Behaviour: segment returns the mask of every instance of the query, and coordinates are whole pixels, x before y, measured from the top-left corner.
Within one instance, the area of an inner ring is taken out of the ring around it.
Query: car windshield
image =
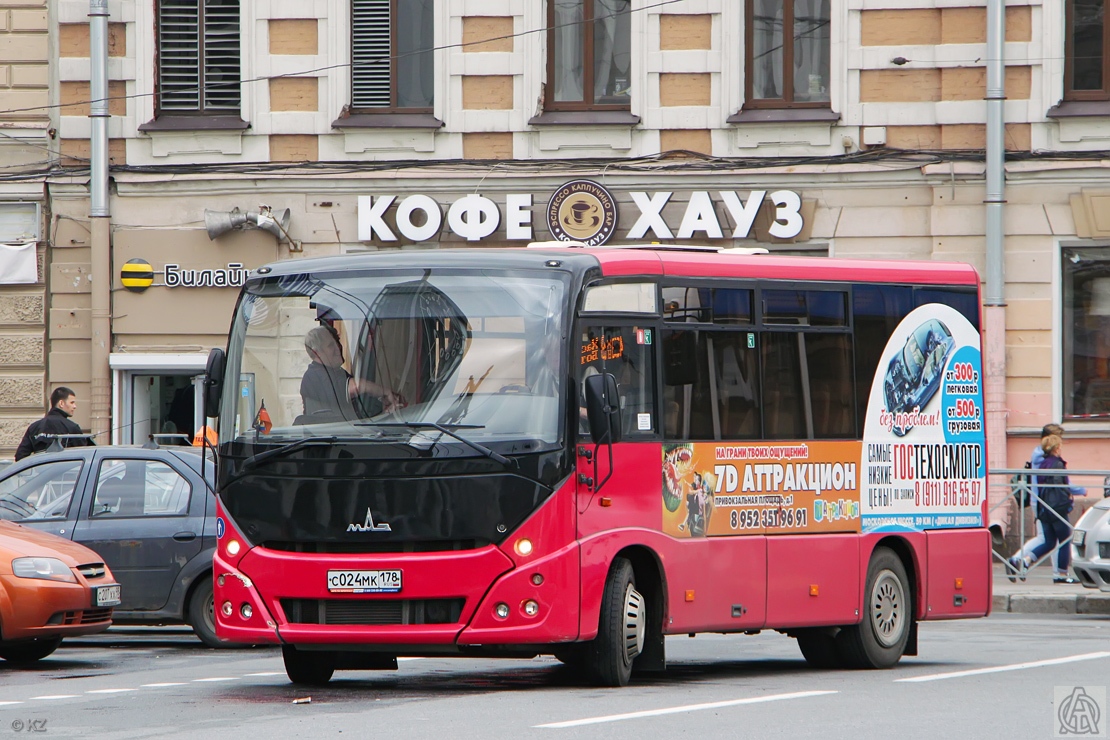
[[[0,481],[0,519],[16,521],[63,518],[67,515],[72,497],[83,463],[78,460],[48,462],[28,467],[13,473]]]
[[[564,357],[566,277],[560,273],[420,269],[295,275],[252,282],[245,288],[232,328],[226,377],[240,380],[225,384],[220,430],[221,442],[283,443],[325,434],[374,439],[414,433],[404,422],[437,423],[484,443],[525,438],[553,444],[558,440]],[[438,441],[450,442],[447,436],[432,434]],[[461,454],[476,454],[463,444]]]

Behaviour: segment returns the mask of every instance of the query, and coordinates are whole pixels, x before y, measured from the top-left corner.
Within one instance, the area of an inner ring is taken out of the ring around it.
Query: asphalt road
[[[230,731],[235,738],[370,737],[405,738],[625,738],[669,740],[677,736],[709,737],[934,738],[940,737],[1051,738],[1059,727],[1053,696],[1073,697],[1077,685],[1088,698],[1102,699],[1095,736],[1106,737],[1107,709],[1104,697],[1110,678],[1110,616],[999,614],[985,620],[922,624],[919,655],[887,671],[814,671],[805,666],[793,640],[777,634],[668,638],[669,673],[622,689],[579,687],[566,669],[549,657],[532,660],[403,659],[398,672],[340,672],[328,687],[308,690],[287,683],[279,651],[269,648],[217,651],[204,649],[187,630],[176,628],[113,629],[106,634],[72,641],[35,668],[16,670],[0,661],[0,740],[10,737],[183,738],[210,737]],[[1074,728],[1092,713],[1074,712],[1066,716]],[[1082,699],[1061,703],[1082,709],[1091,706]]]

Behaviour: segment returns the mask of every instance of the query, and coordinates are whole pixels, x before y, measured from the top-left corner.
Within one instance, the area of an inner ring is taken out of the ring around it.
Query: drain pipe
[[[111,319],[110,222],[108,176],[108,123],[109,119],[108,84],[108,0],[89,0],[90,62],[90,148],[91,152],[90,179],[91,261],[90,269],[91,285],[91,430],[100,444],[112,443],[107,434],[110,429],[110,387],[109,354],[111,350]]]
[[[1008,419],[1006,395],[1006,334],[1003,218],[1005,201],[1004,138],[1005,62],[1004,58],[1005,0],[987,0],[986,160],[985,224],[986,274],[984,301],[985,342],[983,359],[989,469],[1007,469],[1006,427]],[[1010,506],[995,507],[990,526],[997,538],[1004,534],[1009,525]],[[1005,485],[989,486],[989,500],[992,507],[1010,493]]]

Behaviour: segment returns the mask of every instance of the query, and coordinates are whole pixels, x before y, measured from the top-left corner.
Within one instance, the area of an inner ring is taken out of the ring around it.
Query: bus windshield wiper
[[[324,444],[333,444],[340,441],[344,441],[349,438],[336,435],[304,437],[276,448],[267,450],[253,455],[245,459],[233,479],[238,477],[250,470],[261,465],[267,461],[290,453],[306,447]],[[360,436],[359,441],[363,440]]]
[[[517,467],[515,460],[509,458],[480,443],[472,441],[452,430],[455,429],[472,429],[483,428],[479,425],[451,425],[450,427],[434,422],[366,422],[355,422],[355,426],[370,426],[388,428],[433,429],[458,441],[483,455],[507,467]]]

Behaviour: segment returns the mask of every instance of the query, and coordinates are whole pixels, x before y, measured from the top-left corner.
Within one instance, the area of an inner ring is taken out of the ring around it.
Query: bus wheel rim
[[[871,622],[877,640],[884,647],[891,647],[897,644],[903,634],[906,617],[905,610],[906,604],[903,586],[893,572],[884,569],[879,575],[872,590],[871,605]]]
[[[629,583],[626,589],[625,598],[624,621],[625,655],[630,664],[642,651],[645,637],[646,621],[643,596],[635,590],[633,584]]]

